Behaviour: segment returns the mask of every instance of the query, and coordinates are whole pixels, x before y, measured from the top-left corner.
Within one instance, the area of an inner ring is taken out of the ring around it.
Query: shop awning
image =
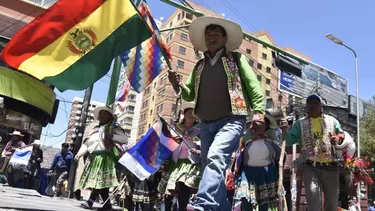
[[[53,90],[40,81],[24,74],[4,67],[0,67],[0,95],[8,97],[31,105],[42,110],[51,117],[53,116],[56,97],[56,95]]]

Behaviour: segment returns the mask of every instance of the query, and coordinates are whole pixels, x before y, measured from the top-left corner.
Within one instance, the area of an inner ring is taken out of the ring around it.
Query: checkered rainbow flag
[[[133,89],[139,93],[143,91],[159,74],[163,70],[164,66],[164,59],[162,51],[166,52],[168,59],[172,58],[168,48],[162,37],[154,19],[153,18],[147,5],[144,1],[139,7],[140,14],[147,23],[152,31],[153,36],[134,48],[128,51],[121,54],[120,57],[124,65],[126,74]],[[161,48],[159,47],[158,43],[160,44]]]

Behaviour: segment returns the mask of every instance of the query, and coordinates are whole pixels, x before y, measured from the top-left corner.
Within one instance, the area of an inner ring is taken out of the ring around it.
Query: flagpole
[[[152,35],[153,39],[154,39],[156,44],[157,44],[161,51],[165,61],[170,71],[171,69],[172,71],[172,66],[171,64],[168,56],[164,49],[162,47],[159,41],[154,35],[153,33]],[[133,5],[136,10],[141,17],[141,19],[146,26],[149,31],[152,32],[151,28],[149,26],[145,20],[144,21],[144,17],[142,17],[140,11],[139,11],[137,6],[135,5],[133,1],[130,1]]]
[[[176,133],[178,137],[182,139],[183,141],[187,146],[190,150],[193,149],[189,144],[177,130],[169,124],[163,119],[164,120],[163,122]],[[159,115],[161,114],[157,114],[159,118],[163,118]]]
[[[118,88],[119,78],[121,70],[121,60],[119,56],[117,56],[114,60],[114,66],[113,64],[112,74],[110,82],[110,86],[108,92],[107,98],[106,105],[110,107],[114,110],[115,110],[115,101],[117,89]]]
[[[158,39],[152,34],[153,39],[154,39],[156,44],[157,44],[161,51],[165,61],[169,69],[168,68],[168,72],[169,72],[174,69],[173,68],[171,64],[168,56],[166,51],[162,47]],[[133,1],[131,1],[131,2],[138,13],[141,17],[141,19],[144,23],[149,31],[152,32],[152,31],[149,26],[147,22],[145,20],[143,16],[142,18],[140,11],[139,11],[137,6],[136,5],[135,6]],[[176,101],[176,103],[175,105],[176,107],[175,116],[177,113],[178,104],[181,98],[181,96],[179,96]]]

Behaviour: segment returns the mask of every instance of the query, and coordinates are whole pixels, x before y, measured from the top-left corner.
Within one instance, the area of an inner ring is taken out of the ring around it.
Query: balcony
[[[44,8],[48,8],[53,5],[53,4],[57,2],[57,0],[26,0],[24,1],[30,2],[37,5],[42,7]]]

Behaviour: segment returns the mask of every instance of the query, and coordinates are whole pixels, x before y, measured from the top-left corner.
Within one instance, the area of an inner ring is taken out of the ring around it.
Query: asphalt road
[[[43,196],[38,193],[34,190],[28,190],[3,186],[0,185],[0,211],[13,211],[17,210],[28,211],[74,211],[87,210],[79,207],[81,202],[76,200],[63,198],[54,198]],[[99,208],[101,204],[95,204],[93,208]]]

